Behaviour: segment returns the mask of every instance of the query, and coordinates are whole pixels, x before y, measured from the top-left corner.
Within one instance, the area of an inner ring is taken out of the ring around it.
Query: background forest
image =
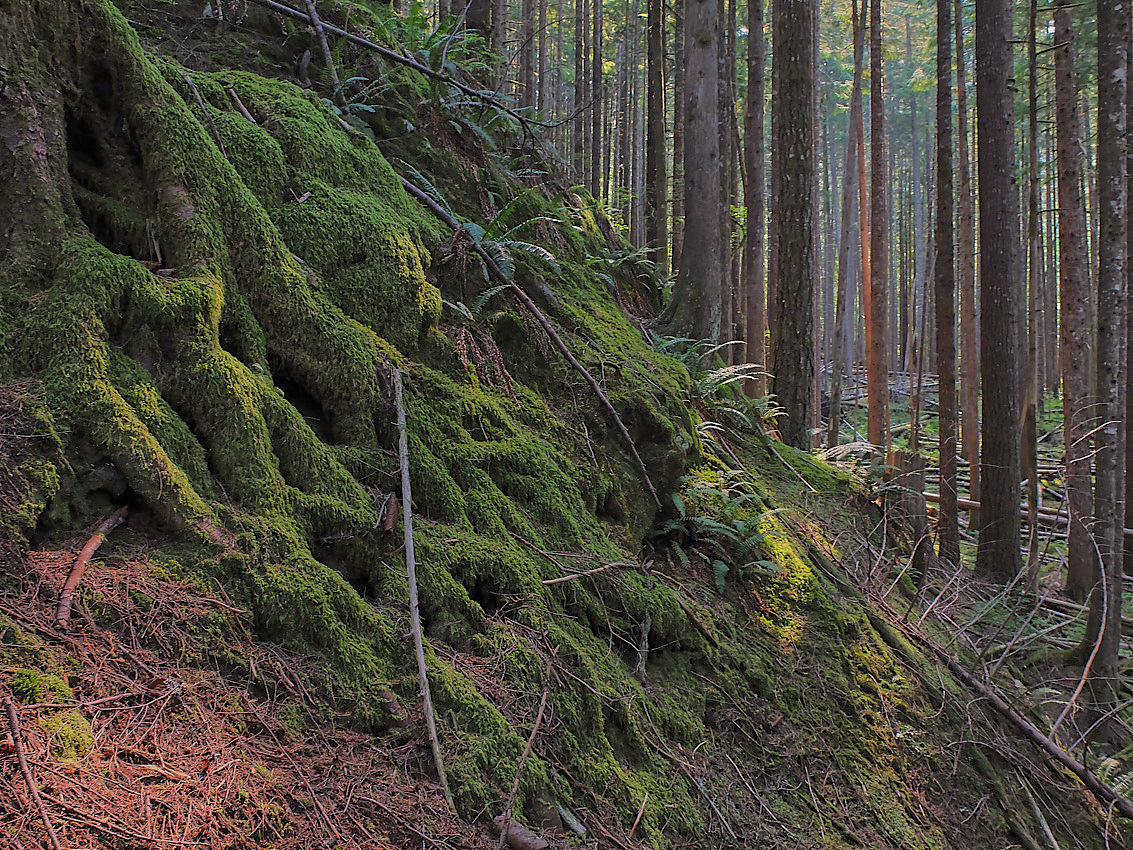
[[[1094,848],[1123,846],[1133,814],[1133,738],[1125,571],[1133,572],[1128,345],[1131,46],[1129,4],[770,0],[489,0],[382,3],[360,0],[0,0],[0,735],[0,840],[14,847],[693,847]]]

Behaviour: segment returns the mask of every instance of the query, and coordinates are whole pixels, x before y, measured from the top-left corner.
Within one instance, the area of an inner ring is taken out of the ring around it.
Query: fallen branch
[[[344,102],[340,90],[340,79],[327,40],[324,26],[317,12],[315,0],[305,0],[308,16],[311,26],[315,33],[326,64],[331,73],[335,100],[342,106]]]
[[[422,75],[451,86],[462,92],[502,111],[518,121],[525,129],[528,125],[539,126],[549,126],[542,122],[535,121],[517,112],[498,99],[482,91],[462,83],[452,77],[435,70],[395,51],[327,23],[321,22],[322,30],[343,37],[352,43],[378,54],[384,59],[411,69]],[[267,9],[286,15],[310,25],[311,20],[307,13],[270,0],[249,0],[253,3]]]
[[[109,534],[124,521],[128,513],[128,506],[122,506],[99,525],[80,552],[74,563],[60,594],[56,618],[57,625],[66,625],[70,618],[75,592],[79,585],[90,559],[98,549]]]
[[[588,576],[608,570],[614,564],[607,564],[600,567],[551,579],[543,580],[542,585],[553,585],[574,580],[583,577]]]
[[[410,603],[411,627],[417,661],[419,682],[427,728],[440,783],[448,806],[455,813],[456,809],[446,775],[437,732],[428,679],[420,618],[412,519],[412,502],[405,409],[403,399],[403,386],[400,370],[394,369],[395,402],[399,435],[399,449],[401,472],[404,535]]]
[[[17,711],[14,703],[11,697],[4,697],[4,703],[8,717],[9,725],[18,762],[30,795],[36,804],[54,850],[62,850],[61,846],[27,761],[24,749]]]
[[[207,124],[222,154],[227,158],[227,154],[222,140],[211,115],[197,87],[188,74],[182,74],[183,79],[193,95],[200,109],[204,115]]]
[[[661,503],[644,464],[624,423],[607,397],[591,374],[573,355],[551,323],[524,290],[507,277],[490,254],[480,245],[472,241],[472,247],[484,262],[491,276],[499,284],[510,287],[531,315],[536,320],[571,366],[582,376],[605,408],[635,462],[644,483],[656,507],[661,509]],[[458,221],[425,192],[401,176],[402,187],[456,233],[460,232],[462,228]]]

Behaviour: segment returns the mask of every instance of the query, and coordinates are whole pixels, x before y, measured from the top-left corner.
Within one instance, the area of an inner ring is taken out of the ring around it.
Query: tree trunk
[[[674,0],[674,54],[673,143],[672,186],[673,190],[670,265],[675,272],[681,267],[684,232],[684,185],[685,121],[687,94],[685,59],[685,0]]]
[[[604,153],[602,128],[603,104],[603,4],[602,0],[592,0],[593,16],[593,33],[590,47],[592,60],[590,80],[591,107],[590,118],[590,171],[589,182],[591,193],[596,199],[601,200]]]
[[[746,228],[744,250],[744,267],[746,355],[747,361],[760,367],[766,363],[765,335],[766,326],[764,273],[765,220],[764,122],[765,66],[766,46],[763,27],[763,0],[748,0],[748,87],[745,106],[745,131],[744,135]],[[764,395],[766,383],[761,375],[747,384],[748,393],[757,397]]]
[[[1092,511],[1091,499],[1090,388],[1089,368],[1093,334],[1091,325],[1086,262],[1086,218],[1082,192],[1082,170],[1079,107],[1073,51],[1072,0],[1059,0],[1054,7],[1056,104],[1058,182],[1059,286],[1061,309],[1061,358],[1063,385],[1063,424],[1066,468],[1065,475],[1069,521],[1066,590],[1071,599],[1081,602],[1086,599],[1094,582],[1094,556],[1089,524]]]
[[[965,57],[963,34],[963,8],[961,0],[954,0],[954,23],[956,56],[957,94],[958,262],[961,314],[962,347],[961,366],[962,415],[961,420],[962,454],[969,464],[969,498],[974,502],[980,500],[979,393],[979,360],[978,325],[975,279],[975,252],[974,207],[972,190]],[[978,528],[978,515],[974,513],[970,515],[970,525]]]
[[[647,114],[645,196],[646,242],[654,251],[653,258],[662,277],[668,274],[667,254],[668,250],[668,223],[665,106],[664,50],[664,0],[647,0],[647,72],[648,76],[647,95]]]
[[[870,336],[867,347],[868,441],[884,454],[888,448],[889,389],[888,384],[888,316],[889,284],[888,195],[890,189],[887,172],[883,81],[884,67],[882,47],[881,0],[874,0],[870,9],[870,148],[871,162],[870,297],[867,320]]]
[[[774,0],[773,65],[779,69],[772,104],[774,128],[772,158],[779,163],[778,196],[774,204],[780,216],[776,229],[778,270],[790,269],[790,274],[780,274],[776,287],[778,330],[774,351],[773,390],[786,414],[780,427],[784,441],[800,449],[810,448],[809,430],[814,374],[814,296],[817,283],[814,246],[814,131],[815,121],[813,91],[816,70],[814,60],[814,28],[817,3],[812,0]]]
[[[1017,341],[1018,279],[1018,193],[1015,179],[1014,108],[1010,82],[1012,68],[1010,0],[985,0],[976,7],[976,62],[980,253],[981,351],[984,418],[981,481],[982,492],[977,570],[1000,581],[1010,581],[1020,569],[1020,478]]]
[[[853,130],[861,121],[862,101],[863,53],[857,4],[856,0],[851,0],[851,20],[854,37],[854,69],[850,103],[849,128],[843,178],[837,276],[837,295],[831,373],[830,410],[827,437],[827,448],[834,448],[838,443],[841,415],[842,378],[847,366],[846,347],[846,327],[850,293],[848,282],[850,276],[851,246],[853,239],[853,223],[851,215],[856,199],[855,193],[858,181],[857,140]]]
[[[720,195],[719,102],[718,79],[719,74],[720,26],[716,0],[685,0],[685,105],[684,124],[685,154],[684,158],[685,240],[698,248],[682,258],[680,270],[675,282],[671,305],[674,333],[718,343],[723,341],[724,315],[722,308],[727,299],[729,284],[721,248],[719,204]]]
[[[960,548],[957,497],[957,409],[956,382],[954,242],[952,165],[951,88],[951,0],[937,0],[936,181],[935,292],[939,419],[940,508],[937,529],[938,553],[941,560],[955,564],[960,563]]]
[[[1126,324],[1128,223],[1126,217],[1127,184],[1126,179],[1127,132],[1125,108],[1130,26],[1127,0],[1098,0],[1098,114],[1097,139],[1099,231],[1098,243],[1097,408],[1100,423],[1095,432],[1095,485],[1093,538],[1100,568],[1090,595],[1090,611],[1082,651],[1099,648],[1089,676],[1095,720],[1116,705],[1119,691],[1118,652],[1120,644],[1124,537],[1125,447]]]

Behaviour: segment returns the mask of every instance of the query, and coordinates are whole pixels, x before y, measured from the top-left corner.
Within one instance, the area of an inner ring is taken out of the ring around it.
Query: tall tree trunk
[[[980,500],[979,353],[975,269],[974,205],[972,189],[965,57],[963,34],[963,9],[961,0],[954,0],[954,16],[957,86],[958,265],[961,311],[962,350],[961,365],[962,415],[961,419],[962,455],[969,463],[969,496],[972,501]],[[978,527],[978,516],[974,511],[970,516],[970,527]]]
[[[889,284],[888,195],[890,188],[887,173],[883,82],[884,60],[882,49],[881,0],[874,0],[870,9],[870,149],[871,159],[870,300],[867,324],[871,330],[867,356],[868,438],[870,443],[884,452],[888,449],[889,436],[888,427],[889,390],[888,383],[888,316]]]
[[[719,204],[720,177],[718,63],[721,30],[717,0],[685,0],[685,105],[684,124],[685,154],[684,158],[685,240],[697,248],[683,257],[675,283],[671,308],[674,330],[686,336],[718,343],[723,341],[723,306],[726,302],[729,284],[721,248]]]
[[[1030,0],[1028,22],[1028,122],[1027,145],[1028,153],[1027,210],[1027,297],[1020,300],[1025,319],[1021,331],[1025,337],[1022,381],[1021,474],[1026,481],[1026,498],[1029,533],[1027,555],[1027,588],[1033,592],[1037,591],[1039,580],[1038,536],[1037,413],[1038,383],[1038,330],[1039,294],[1041,275],[1039,220],[1038,113],[1037,52],[1038,1]]]
[[[591,51],[590,93],[592,102],[590,117],[590,173],[589,182],[591,191],[595,198],[601,200],[604,153],[602,126],[603,106],[603,4],[602,0],[592,0],[592,14],[593,32],[590,46]]]
[[[957,495],[957,420],[955,314],[954,240],[952,167],[951,86],[951,0],[937,0],[936,181],[935,289],[939,419],[939,437],[940,499],[937,532],[938,552],[940,559],[958,565],[960,558]]]
[[[1009,83],[1012,72],[1010,0],[985,0],[976,7],[976,65],[980,247],[981,354],[984,419],[981,476],[982,493],[977,568],[982,574],[1004,581],[1012,579],[1020,569],[1020,480],[1017,341],[1018,279],[1018,196],[1015,178],[1014,107]]]
[[[588,97],[586,82],[586,62],[587,50],[586,27],[586,0],[574,0],[574,114],[572,122],[573,130],[572,138],[573,162],[575,179],[585,180],[585,155],[586,151],[585,138],[586,116],[584,110]]]
[[[655,250],[653,257],[661,276],[667,275],[668,225],[665,106],[664,47],[664,0],[647,0],[647,75],[648,73],[645,195],[646,243]]]
[[[533,108],[536,102],[535,75],[535,58],[536,34],[535,30],[536,6],[541,0],[522,0],[521,11],[521,26],[519,50],[519,103],[522,107]]]
[[[1126,367],[1125,448],[1125,497],[1124,528],[1133,528],[1133,376],[1129,367],[1130,347],[1133,343],[1133,309],[1127,309]],[[1129,74],[1133,73],[1133,52],[1131,52],[1127,71],[1126,111],[1127,149],[1126,156],[1127,204],[1126,208],[1127,218],[1133,211],[1133,86],[1130,82]],[[1128,230],[1126,265],[1129,292],[1133,294],[1133,225],[1129,225]],[[1126,575],[1133,575],[1133,538],[1124,535],[1124,571]]]
[[[744,249],[744,267],[746,354],[747,361],[761,367],[766,363],[765,334],[766,329],[764,271],[765,223],[765,179],[764,164],[765,68],[766,46],[763,27],[763,0],[748,0],[748,87],[745,105],[745,131],[744,136],[746,229]],[[757,397],[762,396],[765,390],[765,379],[761,375],[748,384],[748,392]]]
[[[1073,51],[1072,0],[1057,0],[1054,10],[1055,63],[1058,182],[1059,280],[1061,310],[1061,359],[1063,383],[1063,422],[1069,526],[1066,591],[1073,600],[1085,601],[1094,582],[1093,544],[1088,525],[1092,513],[1091,496],[1090,396],[1089,351],[1093,347],[1088,277],[1086,266],[1086,217],[1082,192],[1081,126]]]
[[[547,73],[547,41],[548,19],[548,0],[536,0],[538,5],[537,70],[535,107],[540,112],[544,112],[548,106],[547,89],[549,83]]]
[[[674,272],[681,267],[684,232],[684,179],[685,117],[687,96],[685,66],[685,10],[686,0],[674,0],[674,89],[673,110],[672,221],[670,265]]]
[[[863,55],[857,0],[851,0],[852,25],[854,36],[854,67],[850,106],[849,128],[843,178],[837,276],[837,295],[834,333],[832,346],[833,354],[827,446],[832,449],[837,445],[841,419],[842,378],[847,365],[845,336],[848,310],[847,300],[852,300],[848,283],[850,277],[851,245],[853,238],[852,212],[855,204],[855,192],[858,180],[857,139],[853,130],[861,121],[862,101]]]
[[[1095,719],[1116,705],[1119,690],[1118,653],[1120,644],[1124,537],[1125,447],[1126,319],[1128,285],[1126,265],[1128,241],[1126,163],[1126,73],[1128,66],[1130,25],[1128,0],[1098,0],[1098,114],[1097,137],[1099,232],[1098,244],[1097,403],[1100,424],[1095,433],[1095,456],[1094,541],[1101,568],[1090,597],[1090,609],[1083,651],[1100,646],[1089,674]]]
[[[779,162],[778,197],[774,203],[780,217],[776,229],[778,270],[790,269],[790,274],[780,274],[776,287],[778,331],[774,348],[773,389],[786,414],[780,429],[785,442],[801,449],[811,447],[808,432],[814,375],[814,294],[817,283],[814,246],[815,114],[813,92],[816,70],[814,60],[814,32],[817,3],[813,0],[774,0],[773,64],[779,69],[772,102],[773,120],[773,160]]]
[[[860,293],[861,321],[857,328],[861,345],[859,357],[866,371],[872,342],[871,324],[869,319],[872,299],[869,214],[869,173],[866,167],[866,150],[864,124],[865,116],[864,101],[858,111],[852,127],[852,132],[856,139],[858,163],[858,242],[860,262]],[[862,8],[858,21],[859,25],[853,35],[855,55],[861,54],[860,62],[864,62],[865,38],[867,24],[869,0],[862,0]],[[859,385],[855,377],[854,392],[855,420],[857,416],[859,402]]]

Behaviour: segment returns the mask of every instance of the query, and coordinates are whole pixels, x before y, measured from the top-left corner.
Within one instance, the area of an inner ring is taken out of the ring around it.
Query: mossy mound
[[[415,704],[417,688],[408,644],[404,552],[379,519],[399,481],[390,386],[394,368],[404,372],[420,583],[434,700],[458,809],[470,820],[501,811],[544,693],[547,719],[521,777],[516,815],[552,830],[582,811],[590,830],[643,837],[653,846],[739,846],[760,833],[764,808],[817,844],[917,847],[999,846],[1004,825],[985,809],[965,822],[926,808],[918,796],[916,753],[942,762],[948,736],[901,732],[932,724],[931,693],[871,628],[859,604],[837,601],[812,552],[823,533],[800,524],[805,494],[782,516],[775,459],[754,443],[740,451],[749,471],[742,505],[709,495],[702,503],[725,552],[704,557],[712,526],[684,524],[684,559],[641,545],[657,519],[635,467],[600,405],[511,296],[498,293],[491,312],[467,308],[487,285],[475,262],[406,194],[382,147],[413,163],[470,223],[502,216],[501,228],[553,250],[559,270],[535,256],[516,256],[516,282],[538,303],[609,395],[664,498],[693,480],[723,486],[713,458],[682,484],[689,463],[702,460],[685,368],[650,349],[618,303],[638,299],[628,274],[598,276],[587,262],[599,258],[614,270],[609,230],[579,196],[557,185],[532,186],[447,134],[401,76],[382,122],[432,128],[415,145],[349,130],[315,94],[288,83],[222,67],[187,69],[147,48],[110,0],[16,0],[0,40],[0,67],[19,70],[0,91],[1,175],[0,218],[18,222],[0,259],[0,388],[0,416],[16,416],[31,436],[8,448],[1,495],[14,494],[17,508],[0,521],[22,544],[72,536],[124,501],[136,518],[121,534],[160,553],[171,577],[223,587],[259,637],[320,659],[319,712],[368,732],[401,735],[398,699]],[[217,626],[194,621],[193,661],[262,679]],[[818,785],[854,811],[853,825],[788,777],[805,776],[811,750],[828,766]],[[805,474],[828,517],[847,488],[828,468],[814,463]],[[82,757],[82,728],[57,729],[73,757]],[[787,830],[762,846],[796,846]],[[965,785],[955,793],[973,805],[978,792]]]

